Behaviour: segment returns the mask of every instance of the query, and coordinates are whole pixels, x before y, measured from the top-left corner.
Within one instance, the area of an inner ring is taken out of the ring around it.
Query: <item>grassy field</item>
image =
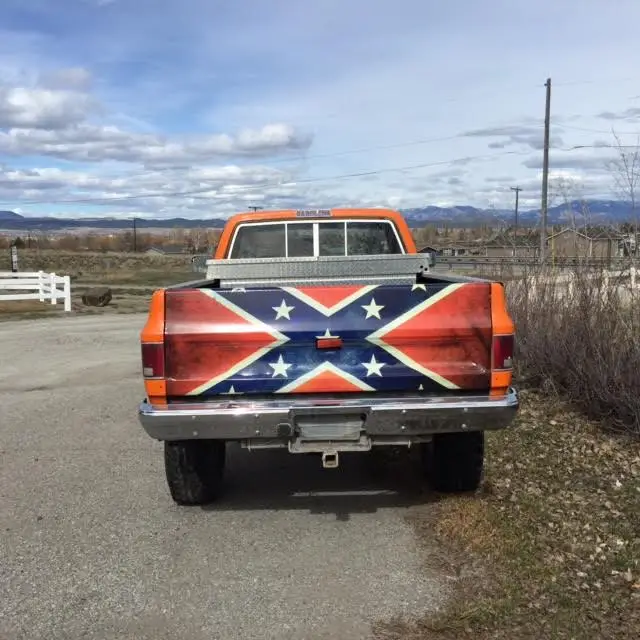
[[[33,271],[42,270],[48,272],[54,272],[59,275],[70,275],[73,282],[139,283],[157,285],[176,282],[193,277],[189,255],[164,257],[144,254],[121,253],[70,252],[50,250],[22,250],[19,254],[19,268],[23,271]],[[10,270],[9,254],[0,256],[0,270]]]
[[[24,271],[38,270],[71,276],[72,304],[72,313],[93,314],[100,313],[104,314],[146,312],[151,294],[155,288],[197,279],[200,275],[192,271],[189,256],[167,257],[125,253],[101,253],[22,250],[20,254],[20,269]],[[34,301],[0,302],[0,321],[49,317],[65,314],[62,302],[55,305]],[[108,306],[101,308],[83,306],[81,298],[86,289],[99,285],[111,286],[113,297]],[[7,264],[0,263],[0,270],[10,269],[8,256],[1,256]]]

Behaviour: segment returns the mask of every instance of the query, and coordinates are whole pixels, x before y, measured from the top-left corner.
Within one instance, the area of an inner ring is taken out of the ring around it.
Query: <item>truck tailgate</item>
[[[164,337],[167,398],[205,398],[223,394],[260,394],[343,393],[375,391],[400,392],[459,390],[488,390],[490,386],[492,329],[491,286],[489,282],[439,283],[400,285],[279,287],[239,289],[179,288],[166,290]]]

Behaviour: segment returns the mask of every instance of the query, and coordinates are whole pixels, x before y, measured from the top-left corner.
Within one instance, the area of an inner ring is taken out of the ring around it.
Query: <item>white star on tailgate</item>
[[[222,392],[222,394],[227,395],[231,395],[238,394],[241,392],[237,392],[232,384],[227,392]]]
[[[420,284],[416,283],[412,285],[412,289],[411,290],[412,292],[416,290],[420,289],[426,292],[426,285],[424,284]]]
[[[377,305],[373,297],[368,305],[361,305],[363,309],[367,312],[365,319],[372,317],[379,319],[381,319],[380,310],[384,308],[385,305]]]
[[[367,363],[361,363],[367,370],[366,376],[368,377],[372,375],[376,375],[382,377],[381,368],[387,363],[377,362],[374,355],[372,355],[371,360]]]
[[[286,378],[287,376],[287,370],[293,365],[289,364],[286,364],[283,359],[282,355],[280,355],[277,362],[273,363],[269,363],[269,366],[273,368],[273,372],[272,377],[275,377],[280,375]]]
[[[281,304],[277,307],[272,307],[273,310],[276,311],[276,316],[275,320],[277,320],[284,317],[285,319],[290,320],[290,312],[296,307],[292,306],[288,306],[283,298]]]

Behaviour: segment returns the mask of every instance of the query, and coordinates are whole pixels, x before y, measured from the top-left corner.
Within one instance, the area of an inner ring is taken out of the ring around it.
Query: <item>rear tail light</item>
[[[507,371],[513,369],[514,339],[513,333],[508,335],[497,335],[493,336],[492,351],[492,369],[495,371]]]
[[[341,337],[320,337],[316,339],[316,348],[320,350],[325,349],[340,349],[343,344]]]
[[[141,348],[143,375],[145,379],[161,379],[165,377],[165,358],[164,343],[142,343]]]

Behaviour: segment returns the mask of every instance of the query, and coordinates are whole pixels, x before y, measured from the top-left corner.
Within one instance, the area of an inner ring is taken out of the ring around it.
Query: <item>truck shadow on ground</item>
[[[381,509],[408,507],[437,501],[437,495],[429,489],[422,470],[419,451],[376,451],[372,453],[340,454],[340,466],[336,469],[323,469],[320,455],[306,454],[290,454],[285,450],[268,450],[248,451],[234,445],[228,446],[224,494],[216,503],[202,508],[207,511],[278,510],[307,510],[313,514],[335,514],[337,519],[345,521],[354,513],[374,513]]]

